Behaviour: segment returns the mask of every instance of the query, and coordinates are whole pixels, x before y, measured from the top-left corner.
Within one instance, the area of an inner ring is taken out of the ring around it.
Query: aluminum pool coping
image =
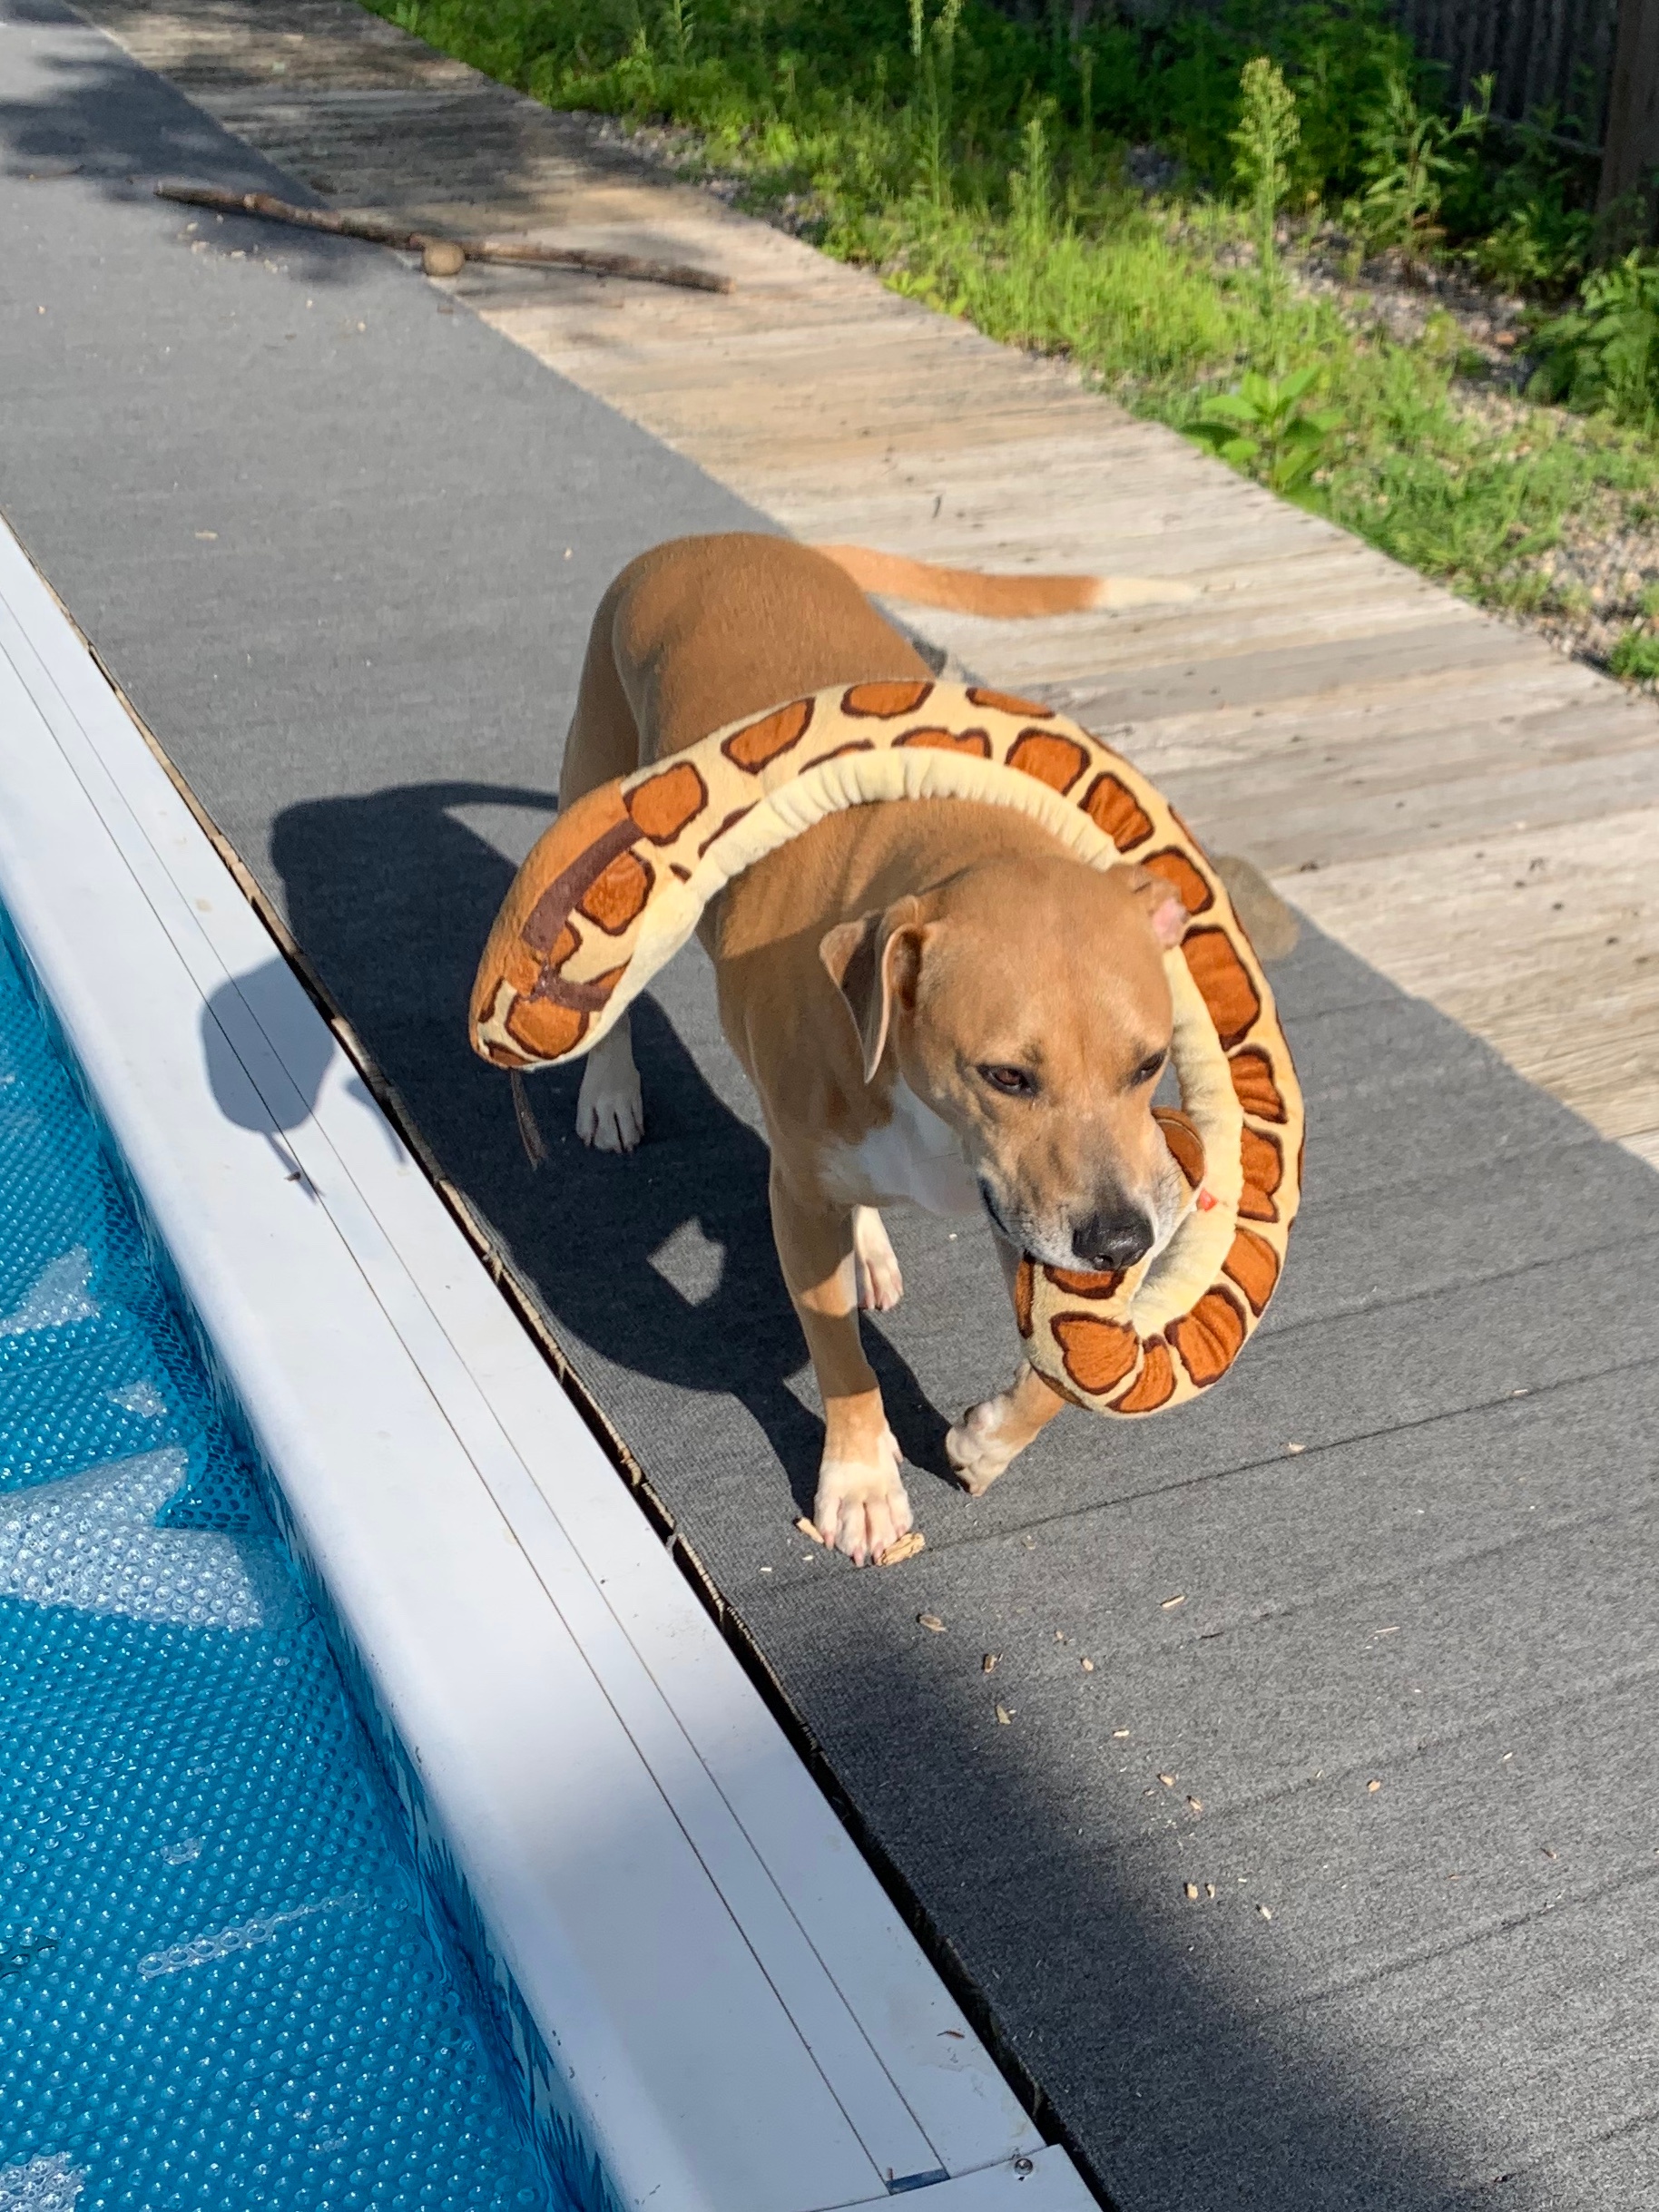
[[[291,1537],[334,1617],[431,1852],[453,1868],[513,2027],[514,2058],[539,2132],[591,2148],[594,2199],[662,2212],[815,2212],[920,2191],[943,2212],[1083,2212],[1093,2201],[1063,2149],[1045,2145],[548,1367],[305,992],[16,541],[0,528],[0,898],[279,1494]]]

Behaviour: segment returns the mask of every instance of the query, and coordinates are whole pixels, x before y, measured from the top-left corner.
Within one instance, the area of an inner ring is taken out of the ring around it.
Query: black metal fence
[[[1448,65],[1453,93],[1468,98],[1477,76],[1494,75],[1494,113],[1517,122],[1530,111],[1555,110],[1561,133],[1599,147],[1605,124],[1619,0],[1395,0],[1398,15],[1422,52]]]
[[[1494,76],[1494,113],[1517,123],[1531,113],[1554,110],[1560,133],[1593,148],[1600,146],[1607,118],[1620,0],[1392,0],[1393,12],[1424,54],[1447,65],[1449,91],[1456,98],[1469,98],[1477,77]],[[1221,0],[1068,0],[1075,23],[1117,13],[1153,22],[1218,5]],[[1000,0],[1013,13],[1039,20],[1057,0]]]
[[[1446,67],[1448,93],[1455,98],[1470,98],[1477,78],[1492,76],[1494,114],[1511,122],[1549,116],[1553,135],[1592,154],[1602,154],[1601,202],[1604,209],[1625,205],[1634,194],[1646,203],[1648,229],[1659,228],[1659,0],[1389,0],[1393,13],[1423,54]],[[1074,26],[1114,13],[1147,23],[1217,6],[1221,0],[998,0],[1011,12],[1033,21],[1068,6]]]

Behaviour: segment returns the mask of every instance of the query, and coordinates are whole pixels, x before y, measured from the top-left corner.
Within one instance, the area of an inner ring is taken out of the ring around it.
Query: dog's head
[[[867,1082],[886,1066],[957,1133],[993,1223],[1017,1248],[1051,1266],[1104,1271],[1129,1267],[1168,1241],[1183,1205],[1183,1187],[1151,1110],[1172,1037],[1172,1005],[1163,954],[1180,939],[1186,917],[1178,894],[1163,878],[1126,864],[1105,872],[1060,856],[976,865],[937,889],[829,932],[820,952],[856,1022]]]

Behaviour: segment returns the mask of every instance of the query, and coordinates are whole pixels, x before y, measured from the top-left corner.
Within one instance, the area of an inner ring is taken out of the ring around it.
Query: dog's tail
[[[820,544],[814,549],[839,566],[865,592],[954,612],[1001,619],[1033,618],[1186,599],[1194,596],[1194,587],[1180,581],[1104,577],[1082,574],[992,574],[917,561],[856,545]]]

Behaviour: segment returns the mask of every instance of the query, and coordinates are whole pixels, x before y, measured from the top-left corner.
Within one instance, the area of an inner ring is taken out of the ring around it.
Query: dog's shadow
[[[633,1010],[634,1043],[646,1096],[647,1141],[632,1159],[590,1151],[573,1133],[580,1065],[532,1078],[527,1089],[549,1156],[533,1171],[518,1138],[506,1077],[476,1059],[466,1042],[466,1011],[475,963],[521,853],[556,809],[555,796],[541,789],[448,781],[297,805],[276,818],[271,847],[295,935],[409,1108],[421,1132],[534,1285],[580,1370],[584,1346],[606,1362],[691,1393],[735,1396],[764,1432],[802,1512],[810,1506],[822,1428],[806,1384],[806,1349],[780,1275],[770,1224],[767,1150],[741,1077],[716,1030],[712,976],[701,951],[690,947]],[[863,1332],[895,1434],[908,1463],[948,1481],[944,1421],[890,1340],[868,1323]],[[700,1068],[691,1044],[721,1072],[723,1097]]]

